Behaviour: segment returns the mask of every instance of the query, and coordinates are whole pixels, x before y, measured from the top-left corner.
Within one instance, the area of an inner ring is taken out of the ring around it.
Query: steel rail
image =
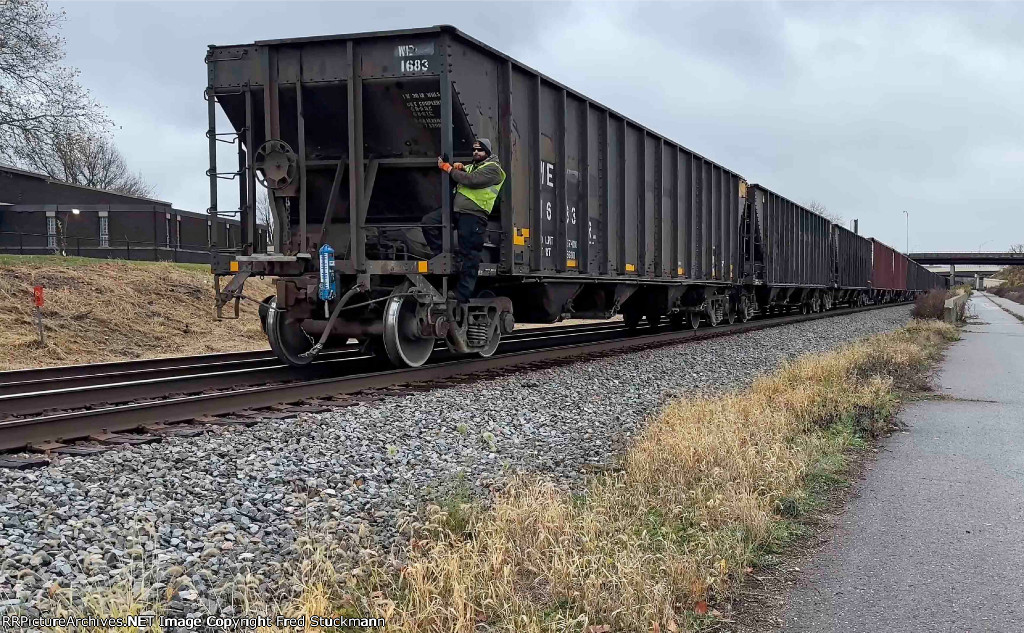
[[[0,372],[0,395],[42,390],[48,388],[74,387],[126,379],[136,375],[140,377],[147,376],[151,378],[189,373],[202,373],[203,368],[229,368],[230,364],[241,368],[245,366],[277,366],[282,364],[270,350],[254,351],[216,353],[187,356],[176,356],[146,359],[13,370]],[[517,330],[512,336],[528,332],[535,333],[560,331],[570,327],[600,329],[621,326],[621,321],[570,326],[549,326]],[[343,352],[358,352],[360,345],[350,344],[329,349],[322,353],[318,359],[329,358]]]
[[[490,358],[465,358],[443,360],[417,368],[387,370],[283,384],[245,387],[228,391],[168,398],[164,400],[96,408],[77,412],[0,421],[0,450],[10,451],[51,440],[67,440],[87,437],[100,431],[114,432],[138,429],[155,424],[191,420],[199,417],[236,413],[240,410],[258,408],[417,382],[442,380],[460,375],[474,374],[531,363],[571,359],[576,357],[708,339],[761,330],[815,320],[892,307],[899,304],[884,304],[868,307],[839,309],[824,313],[785,316],[697,330],[669,331],[648,328],[632,335],[568,343],[536,349],[501,350]]]
[[[307,367],[296,368],[282,364],[277,360],[206,364],[132,372],[90,375],[45,381],[0,384],[0,410],[4,417],[17,416],[60,410],[65,411],[105,404],[115,404],[138,400],[161,398],[171,394],[200,393],[206,391],[254,385],[310,380],[364,372],[382,367],[381,361],[362,352],[357,348],[330,353]],[[623,323],[612,323],[550,328],[532,328],[519,331],[504,341],[507,347],[525,341],[534,341],[541,338],[605,333],[625,330]],[[439,349],[439,357],[444,359],[444,351]]]
[[[0,382],[0,403],[2,402],[2,397],[74,389],[83,389],[89,387],[168,378],[198,376],[215,372],[227,372],[243,370],[271,370],[285,367],[272,353],[262,357],[238,360],[223,360],[187,362],[197,357],[182,357],[180,363],[163,367],[132,369],[121,371],[87,373],[60,377],[21,381]],[[348,346],[342,348],[326,351],[315,362],[320,363],[359,355],[359,346]],[[0,411],[5,410],[1,403]]]
[[[256,350],[252,351],[216,353],[188,356],[174,356],[157,358],[34,368],[0,372],[0,385],[62,379],[82,376],[140,371],[178,367],[193,364],[255,361],[276,358],[269,350]]]

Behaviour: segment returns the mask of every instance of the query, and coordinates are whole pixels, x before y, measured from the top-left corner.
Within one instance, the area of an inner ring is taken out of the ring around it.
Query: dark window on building
[[[51,249],[57,249],[57,225],[56,217],[46,217],[47,227],[47,247]]]
[[[171,243],[171,230],[170,217],[165,215],[165,247],[170,249]]]

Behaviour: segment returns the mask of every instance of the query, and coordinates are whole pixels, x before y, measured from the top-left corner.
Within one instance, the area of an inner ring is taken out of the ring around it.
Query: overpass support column
[[[983,290],[982,278],[980,274],[981,273],[976,273],[975,276],[975,289],[978,290]]]
[[[955,268],[955,264],[950,264],[949,280],[949,284],[950,288],[956,285]]]

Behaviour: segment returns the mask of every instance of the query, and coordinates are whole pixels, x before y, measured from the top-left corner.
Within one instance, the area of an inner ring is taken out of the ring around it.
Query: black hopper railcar
[[[356,337],[402,366],[425,363],[439,339],[455,352],[490,355],[518,321],[551,323],[563,318],[609,318],[621,312],[628,326],[669,316],[677,327],[746,319],[762,311],[796,307],[814,311],[860,300],[865,274],[859,267],[870,245],[856,234],[837,233],[829,221],[759,186],[748,187],[744,177],[658,134],[446,25],[422,29],[263,41],[245,45],[210,47],[207,53],[211,213],[216,214],[218,179],[238,177],[244,247],[214,251],[218,316],[232,300],[236,307],[247,276],[276,277],[276,292],[260,309],[271,348],[292,366],[308,364],[324,344]],[[438,156],[469,163],[472,141],[486,136],[508,176],[490,218],[475,296],[464,309],[447,297],[454,244],[450,178],[435,165]],[[256,187],[267,188],[275,232],[267,249],[254,248]],[[421,218],[439,207],[443,215],[443,252],[434,257],[423,241]],[[217,142],[238,139],[238,164],[218,169]],[[215,129],[218,103],[232,126],[227,133]]]

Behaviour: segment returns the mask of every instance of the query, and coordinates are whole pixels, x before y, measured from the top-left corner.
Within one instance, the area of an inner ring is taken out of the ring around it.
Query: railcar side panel
[[[762,245],[760,251],[763,262],[746,262],[746,267],[754,272],[755,280],[772,285],[796,285],[810,287],[824,287],[830,284],[829,261],[830,224],[826,219],[791,201],[761,186],[751,185],[746,192],[751,203],[751,218],[756,241]]]
[[[559,259],[561,266],[560,271],[569,273],[578,272],[586,266],[582,261],[582,252],[585,247],[582,243],[581,233],[585,223],[583,215],[585,200],[581,193],[584,162],[586,158],[586,151],[583,141],[587,132],[587,119],[584,102],[563,92],[566,103],[566,123],[564,149],[566,162],[564,200],[559,209],[562,229],[559,241],[562,245],[564,257]]]
[[[580,229],[585,232],[587,241],[588,273],[598,275],[607,273],[609,268],[606,236],[608,231],[606,219],[608,204],[608,158],[607,154],[608,132],[606,124],[607,113],[595,108],[587,108],[588,121],[586,179],[587,198],[585,226]]]
[[[897,284],[896,289],[900,290],[904,290],[908,288],[907,282],[908,276],[908,267],[909,259],[902,253],[896,251],[894,259],[894,268],[895,280]]]
[[[870,286],[871,278],[872,246],[871,241],[839,225],[833,225],[835,237],[837,279],[836,284],[843,288],[866,288]]]
[[[693,168],[694,158],[690,153],[680,150],[678,168],[678,213],[679,223],[677,229],[680,246],[680,258],[677,271],[681,277],[685,278],[694,276],[694,264],[693,260],[695,249],[694,243],[695,237],[693,210],[694,205],[693,182]]]
[[[880,241],[872,238],[873,251],[872,258],[872,267],[871,284],[874,289],[885,290],[897,290],[906,289],[906,265],[899,260],[905,261],[905,257]]]
[[[624,122],[624,137],[623,178],[624,188],[623,192],[624,248],[624,272],[631,276],[638,276],[643,266],[641,259],[643,252],[640,242],[644,236],[642,202],[640,198],[642,190],[644,175],[642,171],[643,162],[641,130],[630,124]]]
[[[678,277],[677,251],[678,245],[677,187],[678,151],[671,146],[659,141],[658,153],[660,158],[659,183],[658,197],[660,208],[660,217],[659,226],[661,247],[659,256],[661,265],[657,275],[669,277]]]
[[[713,250],[715,242],[715,235],[713,218],[715,194],[714,181],[714,167],[705,160],[702,164],[702,180],[700,184],[701,202],[701,240],[700,278],[707,279],[714,279],[714,255]]]
[[[916,291],[927,291],[945,287],[945,282],[944,277],[933,272],[922,266],[913,260],[908,260],[908,280],[907,285],[908,289]]]
[[[530,202],[540,187],[540,178],[530,176],[539,170],[540,156],[534,156],[535,149],[530,141],[534,117],[530,105],[533,101],[529,99],[511,99],[512,126],[519,132],[510,139],[512,150],[506,185],[502,187],[501,201],[503,214],[511,213],[513,217],[512,228],[513,233],[514,273],[525,273],[531,269],[531,248],[535,240],[529,233],[533,222],[529,212],[533,206]],[[510,82],[512,94],[528,95],[536,87],[534,78],[518,69],[513,69]]]

